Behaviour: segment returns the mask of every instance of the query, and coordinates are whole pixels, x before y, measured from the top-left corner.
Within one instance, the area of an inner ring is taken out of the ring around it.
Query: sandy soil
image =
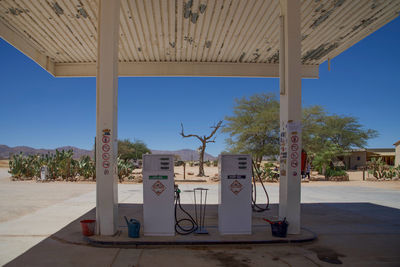
[[[205,166],[204,170],[207,177],[196,177],[199,172],[199,167],[197,166],[190,167],[189,165],[186,165],[186,180],[200,179],[204,179],[209,180],[213,177],[218,176],[218,167],[209,167]],[[178,179],[184,179],[183,170],[183,166],[177,166],[179,167],[175,167],[175,178]]]
[[[9,164],[9,160],[0,160],[0,168],[8,168]]]

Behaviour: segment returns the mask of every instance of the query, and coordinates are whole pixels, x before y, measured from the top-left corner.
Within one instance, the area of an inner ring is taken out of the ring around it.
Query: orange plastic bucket
[[[82,230],[82,234],[85,236],[90,236],[94,235],[95,225],[96,220],[82,220],[81,222],[80,220]]]

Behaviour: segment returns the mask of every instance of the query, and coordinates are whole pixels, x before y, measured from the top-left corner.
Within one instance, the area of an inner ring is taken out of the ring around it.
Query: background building
[[[377,148],[359,149],[349,150],[347,155],[339,157],[339,160],[343,161],[346,167],[346,169],[350,169],[354,170],[360,168],[365,167],[368,161],[371,161],[372,158],[381,158],[388,165],[395,165],[395,156],[400,154],[399,149],[400,141],[396,143],[397,145],[397,155],[394,148]],[[400,158],[398,155],[397,158]]]
[[[395,143],[394,142],[395,150],[395,166],[396,166],[400,165],[400,140],[398,141]]]

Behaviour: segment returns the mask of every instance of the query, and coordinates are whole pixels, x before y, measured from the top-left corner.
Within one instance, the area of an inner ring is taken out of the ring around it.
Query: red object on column
[[[307,153],[303,150],[302,149],[301,156],[301,173],[304,174],[305,174],[306,165],[307,159]]]

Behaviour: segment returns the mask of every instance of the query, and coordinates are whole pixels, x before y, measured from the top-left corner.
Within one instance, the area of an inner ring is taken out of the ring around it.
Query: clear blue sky
[[[69,145],[88,149],[92,148],[95,134],[96,86],[94,78],[54,78],[35,63],[0,38],[0,117],[0,144],[11,146],[27,145],[37,148],[53,148]],[[279,84],[278,79],[264,78],[119,78],[119,138],[141,139],[152,149],[173,150],[187,148],[196,149],[199,145],[198,140],[182,139],[179,134],[181,121],[188,133],[206,134],[210,131],[209,127],[232,112],[235,99],[250,96],[257,93],[270,92],[278,93]],[[392,144],[400,139],[400,18],[393,21],[343,53],[331,61],[331,71],[328,71],[326,62],[320,66],[320,79],[302,80],[303,106],[322,105],[331,113],[355,116],[365,127],[377,130],[380,136],[369,141],[368,147],[393,147]],[[209,144],[207,152],[216,156],[225,149],[225,134],[217,134],[216,144]]]

